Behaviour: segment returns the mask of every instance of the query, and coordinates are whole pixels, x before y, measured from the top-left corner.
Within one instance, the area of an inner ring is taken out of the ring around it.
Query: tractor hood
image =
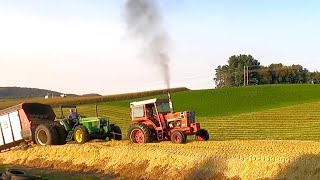
[[[85,117],[87,118],[83,118],[79,119],[79,122],[86,122],[101,121],[107,121],[108,119],[104,117]]]

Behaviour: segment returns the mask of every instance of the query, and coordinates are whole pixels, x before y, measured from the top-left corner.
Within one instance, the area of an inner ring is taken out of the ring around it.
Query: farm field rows
[[[209,131],[212,140],[251,140],[273,139],[282,140],[320,140],[320,102],[314,102],[312,103],[308,103],[280,108],[272,109],[263,111],[230,116],[214,117],[198,117],[196,114],[196,121],[201,123],[201,126]],[[130,111],[129,107],[115,106],[102,103],[99,106],[99,115],[110,117],[110,122],[118,124],[125,134],[130,124],[130,119],[129,117]],[[82,105],[78,106],[80,114],[88,116],[95,116],[94,105],[92,104],[88,105]],[[55,109],[56,114],[60,114],[59,109]]]
[[[287,141],[283,140],[279,141],[266,140],[240,141],[237,140],[233,141],[216,141],[200,142],[190,141],[186,144],[173,144],[170,142],[166,142],[146,144],[139,145],[130,143],[128,141],[90,142],[83,145],[73,144],[69,144],[62,146],[33,146],[23,150],[17,149],[0,154],[0,159],[3,164],[17,164],[38,167],[45,167],[56,170],[65,171],[94,172],[108,174],[113,178],[118,179],[124,178],[135,179],[197,179],[201,178],[208,179],[279,179],[283,178],[292,179],[320,179],[320,173],[318,170],[320,167],[320,142],[312,141]]]

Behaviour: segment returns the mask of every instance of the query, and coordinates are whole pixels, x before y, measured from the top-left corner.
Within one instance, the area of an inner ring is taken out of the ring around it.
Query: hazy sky
[[[112,94],[164,88],[166,87],[159,69],[152,64],[145,61],[141,55],[141,50],[135,40],[127,33],[124,21],[124,0],[0,0],[0,86],[18,86],[48,89],[69,93],[83,94],[88,93]],[[264,65],[281,62],[289,65],[298,63],[312,71],[316,70],[320,71],[320,2],[307,0],[261,0],[257,1],[251,0],[159,0],[164,26],[170,37],[170,67],[171,83],[172,87],[185,86],[192,89],[213,88],[214,69],[220,64],[225,64],[230,56],[236,54],[251,54]]]

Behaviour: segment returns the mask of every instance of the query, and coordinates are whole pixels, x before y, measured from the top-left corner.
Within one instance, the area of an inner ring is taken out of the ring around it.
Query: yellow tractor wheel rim
[[[82,134],[81,130],[76,130],[75,134],[75,138],[77,142],[81,142],[82,140]]]

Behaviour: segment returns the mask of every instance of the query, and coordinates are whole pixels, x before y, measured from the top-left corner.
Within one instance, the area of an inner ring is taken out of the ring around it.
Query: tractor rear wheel
[[[129,139],[134,143],[148,143],[152,142],[152,135],[151,131],[148,127],[148,126],[142,123],[133,123],[135,124],[131,124],[128,131],[128,139]]]
[[[186,143],[187,136],[186,138],[186,136],[183,132],[179,131],[175,131],[171,134],[170,138],[173,143],[183,144]]]
[[[208,131],[204,129],[201,129],[196,133],[195,138],[197,141],[205,141],[209,140],[209,135]]]
[[[64,126],[59,123],[60,122],[55,122],[54,125],[55,129],[56,128],[58,135],[58,145],[62,145],[66,144],[67,132]]]
[[[120,140],[122,140],[122,132],[119,126],[114,125],[110,125],[111,131],[109,137],[109,139]]]
[[[35,131],[35,140],[37,144],[42,145],[57,145],[58,143],[58,134],[56,128],[53,126],[49,124],[42,124],[38,125]]]
[[[75,127],[74,132],[74,139],[76,143],[81,144],[88,142],[90,140],[90,136],[87,129],[85,129],[87,128],[81,125],[79,125]]]

